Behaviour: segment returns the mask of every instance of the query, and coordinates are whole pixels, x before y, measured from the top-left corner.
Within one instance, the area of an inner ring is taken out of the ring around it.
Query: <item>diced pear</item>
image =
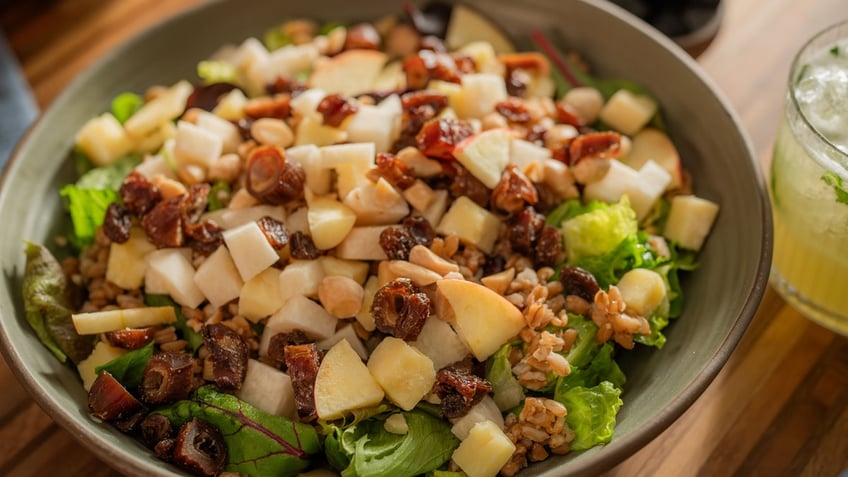
[[[403,414],[401,413],[396,413],[390,415],[384,422],[384,428],[387,432],[400,435],[404,435],[408,433],[409,427]]]
[[[337,188],[340,198],[344,198],[353,188],[370,182],[365,175],[366,171],[374,166],[376,151],[374,142],[357,142],[359,143],[342,144],[320,147],[321,155],[320,159],[321,167],[328,169],[335,169],[337,174]]]
[[[345,196],[343,203],[356,214],[356,225],[381,225],[394,224],[398,222],[409,213],[409,206],[400,192],[384,179],[380,178],[376,183],[368,182],[357,187]]]
[[[110,310],[84,313],[77,313],[72,315],[72,319],[76,332],[81,335],[97,334],[129,328],[140,328],[157,325],[173,323],[176,319],[174,308],[170,306],[162,306],[160,307],[148,307]]]
[[[646,127],[631,138],[631,149],[623,161],[634,169],[638,170],[651,159],[671,175],[671,181],[666,188],[671,189],[681,186],[682,181],[682,167],[679,154],[677,149],[667,134],[653,127]]]
[[[220,308],[240,295],[244,283],[227,248],[222,244],[211,254],[207,258],[197,269],[194,276],[195,283],[210,303],[214,306]]]
[[[464,359],[471,352],[453,329],[450,324],[435,316],[431,316],[426,320],[422,329],[415,341],[410,344],[432,360],[434,368],[438,370],[448,365]]]
[[[130,238],[124,243],[111,242],[110,251],[107,264],[106,279],[124,289],[129,290],[139,288],[143,283],[147,265],[145,258],[147,254],[157,249],[147,238],[143,230],[134,226],[130,231]]]
[[[421,211],[425,211],[433,201],[435,198],[435,193],[433,189],[419,178],[410,186],[405,189],[402,194],[406,201],[416,210]]]
[[[463,241],[474,245],[485,253],[491,253],[498,234],[498,229],[500,225],[500,219],[484,208],[479,206],[466,196],[460,196],[453,203],[450,208],[444,215],[436,228],[437,232],[443,235],[455,234]]]
[[[702,247],[703,243],[711,229],[719,210],[718,204],[692,195],[675,196],[671,201],[671,206],[663,234],[667,239],[677,241],[681,247],[697,251]]]
[[[159,175],[171,179],[175,179],[176,175],[170,164],[168,162],[163,155],[156,154],[158,155],[147,155],[141,163],[134,168],[135,171],[140,173],[148,179],[152,179],[154,176]]]
[[[499,427],[491,421],[482,421],[471,428],[467,437],[452,454],[452,460],[470,477],[495,477],[512,456],[515,451],[515,446]]]
[[[317,298],[319,286],[324,277],[324,270],[319,260],[292,260],[283,270],[279,275],[279,288],[282,299],[286,301],[295,296],[301,295],[313,298]]]
[[[128,136],[124,128],[112,114],[108,112],[88,120],[78,132],[76,138],[76,144],[92,161],[96,166],[103,166],[111,164],[128,153],[133,148],[134,142],[132,138]]]
[[[335,333],[331,337],[316,343],[316,345],[319,349],[328,350],[342,340],[347,340],[356,353],[364,360],[368,359],[369,352],[362,341],[356,333],[355,329],[352,324],[346,324],[337,329]]]
[[[239,314],[255,323],[273,314],[283,306],[284,302],[280,289],[280,271],[274,268],[267,268],[252,278],[241,287],[239,295],[238,308]]]
[[[330,169],[323,167],[320,149],[314,144],[306,144],[308,145],[295,146],[286,150],[286,157],[300,164],[302,167],[306,176],[306,186],[314,193],[319,195],[328,194],[331,190],[331,185],[332,175]]]
[[[444,279],[436,282],[437,291],[436,308],[437,316],[453,324],[456,331],[478,360],[483,361],[493,354],[506,342],[516,336],[526,324],[524,317],[520,310],[505,298],[482,285],[469,281],[458,279]]]
[[[217,215],[216,223],[226,230],[233,229],[255,221],[266,216],[273,218],[280,222],[286,222],[286,216],[284,207],[266,204],[261,204],[235,209],[220,209],[216,211]]]
[[[320,196],[308,201],[307,217],[312,239],[316,247],[321,250],[326,250],[334,247],[343,241],[354,225],[357,220],[357,216],[351,208],[330,196]]]
[[[237,394],[240,399],[269,414],[282,416],[292,419],[296,419],[296,410],[294,393],[291,379],[289,375],[275,368],[254,359],[249,359],[243,383]]]
[[[295,146],[308,145],[323,146],[341,143],[348,139],[348,133],[341,129],[322,124],[321,119],[310,116],[305,116],[298,125],[295,136]]]
[[[346,237],[335,249],[336,256],[343,259],[360,260],[385,260],[388,258],[379,243],[379,237],[383,230],[389,226],[381,225],[379,226],[371,226],[353,227]]]
[[[457,145],[454,152],[456,158],[470,173],[487,187],[492,189],[500,182],[501,176],[510,158],[511,133],[505,129],[498,128],[485,131],[467,138]]]
[[[184,121],[179,121],[177,127],[177,133],[175,138],[174,153],[174,157],[178,167],[184,165],[195,165],[207,168],[213,164],[222,154],[223,142],[221,138],[216,134],[191,123]]]
[[[458,105],[457,114],[464,119],[473,118],[480,119],[489,113],[493,112],[497,103],[508,97],[503,76],[490,73],[473,73],[462,75],[461,79],[462,85],[462,92],[461,101]]]
[[[657,104],[652,98],[642,95],[637,95],[622,88],[613,94],[601,109],[600,118],[603,122],[615,129],[627,135],[634,135],[648,123],[657,111]]]
[[[661,275],[652,270],[637,268],[629,271],[624,274],[616,285],[620,292],[627,308],[644,317],[649,317],[659,306],[667,296],[667,292],[664,280]]]
[[[343,276],[349,278],[361,285],[364,284],[368,276],[370,265],[360,260],[349,260],[328,255],[324,255],[317,259],[323,270],[325,276]]]
[[[427,219],[430,224],[439,224],[443,217],[446,211],[450,197],[448,191],[443,189],[434,190],[434,198],[426,209],[422,212],[422,216]]]
[[[406,411],[410,410],[432,389],[436,375],[431,359],[401,339],[389,336],[384,338],[372,353],[368,361],[368,369],[384,391],[388,399]]]
[[[265,65],[265,78],[266,84],[272,82],[279,77],[289,78],[294,77],[311,69],[315,61],[319,56],[317,47],[311,42],[307,42],[299,45],[290,44],[269,53],[267,62]]]
[[[400,106],[400,101],[397,95],[391,95],[377,106],[365,105],[360,106],[358,111],[343,125],[348,134],[351,142],[364,142],[373,143],[377,152],[388,152],[398,136],[400,130],[402,110]],[[397,108],[389,107],[393,103],[397,104]]]
[[[465,440],[468,436],[470,431],[477,423],[481,422],[490,421],[497,425],[499,429],[504,429],[504,419],[500,410],[494,400],[490,395],[485,395],[483,399],[472,407],[466,415],[454,421],[451,430],[460,440]]]
[[[291,109],[305,118],[308,117],[313,117],[319,120],[319,122],[323,122],[323,116],[317,112],[317,108],[320,103],[327,95],[326,91],[316,88],[311,88],[304,91],[291,99],[290,102]]]
[[[640,220],[648,214],[656,202],[662,195],[671,181],[671,176],[668,172],[650,159],[638,172],[638,176],[637,181],[628,188],[626,192],[631,206],[637,214],[637,219]]]
[[[105,341],[98,341],[89,356],[77,364],[77,370],[83,382],[83,386],[86,391],[90,390],[92,384],[96,378],[96,368],[105,364],[127,353],[127,349],[112,346]]]
[[[308,207],[304,206],[300,206],[289,214],[285,222],[286,227],[289,234],[299,231],[306,235],[310,235],[308,220]]]
[[[373,303],[374,296],[379,288],[379,279],[373,275],[369,277],[364,286],[364,291],[363,302],[359,312],[355,317],[357,321],[366,331],[372,331],[376,328],[374,319],[370,310]]]
[[[246,282],[279,260],[279,256],[276,251],[270,244],[262,231],[256,222],[251,222],[223,232],[223,239],[242,278]]]
[[[302,331],[309,337],[315,340],[329,339],[334,334],[338,320],[327,312],[321,305],[301,295],[298,295],[285,302],[283,306],[267,320],[260,344],[260,355],[266,355],[271,337],[278,333],[287,333],[296,330]]]
[[[163,279],[164,285],[170,296],[178,303],[194,309],[204,301],[205,295],[197,286],[194,280],[195,271],[189,259],[178,249],[160,249],[147,254],[148,267],[153,269]]]
[[[549,149],[525,140],[516,138],[512,138],[511,143],[509,162],[516,164],[520,170],[524,170],[532,163],[536,163],[539,167],[543,164],[545,160],[551,158],[551,153]]]
[[[166,123],[181,115],[185,109],[186,101],[195,88],[187,81],[180,81],[163,93],[145,104],[128,119],[124,125],[125,129],[130,136],[139,139],[145,137]]]
[[[347,340],[341,340],[328,351],[319,368],[315,382],[315,400],[317,416],[321,419],[328,420],[343,417],[345,413],[357,409],[377,405],[383,400],[384,392]]]
[[[240,88],[235,88],[221,98],[213,110],[212,113],[228,121],[236,121],[245,118],[244,107],[247,102],[247,98]]]
[[[610,160],[610,168],[601,180],[586,185],[584,189],[584,200],[597,200],[608,203],[615,203],[619,201],[624,194],[638,186],[639,175],[637,171],[617,160]]]
[[[446,44],[450,50],[457,49],[472,42],[484,42],[490,44],[496,53],[509,53],[514,51],[514,46],[507,36],[500,30],[498,26],[470,7],[461,4],[453,6],[445,38]]]
[[[376,50],[352,49],[341,53],[324,62],[318,63],[308,80],[309,88],[319,88],[329,93],[339,93],[350,97],[371,91],[388,58],[385,53]]]

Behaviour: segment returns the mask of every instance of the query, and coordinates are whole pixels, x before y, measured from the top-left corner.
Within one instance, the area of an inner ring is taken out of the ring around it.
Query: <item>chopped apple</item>
[[[412,185],[403,190],[402,194],[405,199],[415,210],[422,211],[426,210],[436,197],[434,191],[431,187],[418,178]]]
[[[362,341],[357,334],[353,324],[346,324],[337,329],[335,333],[331,337],[316,343],[316,345],[319,349],[326,350],[330,349],[342,340],[347,340],[356,353],[364,360],[368,360],[369,352]]]
[[[496,53],[509,53],[515,50],[513,44],[498,26],[473,9],[465,5],[457,4],[452,9],[445,38],[446,44],[450,50],[455,50],[469,43],[479,41],[491,44]]]
[[[600,114],[600,119],[613,128],[627,135],[633,136],[648,123],[657,111],[658,104],[652,98],[642,95],[637,95],[625,89],[620,89],[612,95],[602,108]]]
[[[308,201],[307,217],[312,239],[316,247],[321,250],[326,250],[334,247],[343,241],[354,225],[357,220],[357,216],[351,208],[330,196],[315,197]]]
[[[143,283],[147,265],[145,258],[147,254],[157,249],[147,238],[143,230],[137,226],[130,229],[130,238],[124,243],[111,242],[109,256],[107,264],[106,279],[124,289],[129,290],[139,288]]]
[[[437,316],[453,324],[456,331],[478,360],[483,361],[493,354],[506,342],[516,336],[526,324],[524,317],[520,310],[505,298],[482,285],[469,281],[458,279],[444,279],[436,282],[437,293],[436,306]]]
[[[384,338],[372,353],[368,361],[368,369],[384,391],[388,399],[406,411],[413,409],[418,402],[432,389],[436,375],[431,359],[402,340],[394,337],[389,336]]]
[[[145,104],[126,121],[124,128],[131,137],[139,139],[147,136],[166,123],[181,115],[185,109],[186,101],[195,88],[187,81],[180,81],[162,94]]]
[[[238,313],[251,321],[256,323],[274,313],[282,307],[284,303],[280,290],[280,271],[272,267],[264,270],[245,283],[239,292]]]
[[[617,203],[627,191],[635,188],[639,178],[638,172],[630,167],[617,160],[610,160],[610,168],[601,180],[586,185],[584,189],[584,200],[597,200],[608,203]]]
[[[272,336],[278,333],[287,333],[297,330],[304,332],[308,337],[314,340],[323,340],[332,337],[335,331],[338,320],[332,316],[319,304],[301,295],[290,298],[276,313],[269,318],[264,329],[260,346],[260,355],[266,355]]]
[[[348,133],[341,129],[324,125],[321,119],[310,116],[305,116],[298,125],[295,136],[295,146],[310,145],[322,146],[338,144],[348,140]]]
[[[296,410],[294,393],[291,379],[289,375],[275,368],[254,359],[249,359],[243,383],[237,394],[240,399],[269,414],[282,416],[292,419],[296,419]]]
[[[467,138],[457,145],[454,152],[456,158],[470,173],[487,187],[491,189],[497,185],[506,166],[510,159],[511,133],[505,129],[491,129]]]
[[[475,424],[470,430],[467,437],[452,454],[452,460],[470,477],[495,477],[512,456],[515,451],[515,446],[499,427],[491,421],[485,421]]]
[[[549,149],[525,140],[516,138],[512,138],[511,143],[509,161],[515,164],[523,171],[534,163],[540,166],[548,159],[552,157]]]
[[[223,232],[223,238],[229,250],[233,260],[242,278],[246,282],[279,260],[279,256],[276,251],[270,244],[261,229],[256,222],[251,222]]]
[[[162,306],[160,307],[148,307],[110,310],[84,313],[77,313],[72,315],[72,322],[77,333],[81,335],[88,335],[120,330],[127,328],[139,328],[172,323],[177,320],[174,308],[170,306]]]
[[[437,232],[443,235],[455,234],[463,241],[474,245],[486,253],[491,253],[497,236],[501,220],[495,215],[475,203],[465,196],[461,196],[453,202],[450,208],[444,215],[436,228]]]
[[[629,187],[625,193],[627,194],[632,208],[636,211],[637,219],[640,220],[648,214],[656,202],[663,194],[671,180],[671,175],[664,169],[658,165],[651,159],[639,170],[636,182]]]
[[[458,115],[463,118],[473,118],[480,119],[487,114],[493,112],[497,103],[507,98],[507,93],[504,78],[500,75],[489,73],[472,73],[462,75],[462,95],[456,109]]]
[[[350,260],[328,255],[324,255],[316,259],[320,264],[325,276],[341,276],[349,278],[360,285],[364,284],[368,276],[370,265],[364,261],[358,260]]]
[[[338,93],[348,96],[354,96],[372,91],[375,83],[381,72],[387,60],[386,54],[377,50],[353,49],[341,53],[324,62],[318,63],[308,80],[309,87],[322,89],[328,93]]]
[[[372,331],[376,328],[374,318],[370,311],[372,306],[374,297],[380,285],[377,277],[373,275],[369,277],[364,286],[364,291],[363,302],[361,307],[355,318],[365,331]]]
[[[221,244],[197,269],[193,278],[196,285],[213,306],[220,308],[239,296],[244,283],[227,248]]]
[[[403,69],[402,61],[393,61],[386,65],[376,79],[374,85],[374,91],[401,91],[406,90],[406,75]]]
[[[320,103],[327,95],[326,91],[316,88],[312,88],[304,91],[291,99],[290,102],[291,109],[295,112],[299,114],[304,118],[308,117],[318,119],[321,123],[323,120],[323,116],[317,112],[317,108]]]
[[[379,237],[383,230],[389,226],[381,225],[379,226],[371,226],[353,227],[346,237],[335,249],[336,256],[343,259],[358,260],[385,260],[388,258],[379,243]]]
[[[443,217],[446,211],[450,197],[448,191],[443,189],[434,190],[434,198],[426,209],[422,211],[422,216],[427,219],[430,224],[439,224]]]
[[[631,149],[623,161],[634,169],[638,170],[651,159],[668,172],[671,176],[671,180],[666,189],[673,189],[682,185],[682,167],[679,154],[677,149],[666,133],[652,127],[646,127],[631,138]]]
[[[133,147],[134,143],[132,138],[128,136],[124,128],[112,114],[108,112],[88,120],[78,132],[75,140],[77,145],[91,160],[96,166],[103,166],[111,164],[128,153]]]
[[[321,264],[318,260],[292,260],[283,270],[279,276],[279,283],[280,295],[284,302],[295,296],[301,295],[317,299],[319,286],[324,277],[324,270]]]
[[[440,369],[448,365],[464,359],[470,352],[468,348],[455,332],[449,323],[435,316],[431,316],[425,322],[423,327],[416,340],[409,344],[416,348],[431,359],[436,370]]]
[[[384,392],[347,340],[341,340],[328,351],[320,366],[316,377],[314,389],[316,409],[317,414],[320,419],[329,420],[342,417],[348,412],[353,410],[377,405],[383,400]]]
[[[310,70],[315,62],[319,55],[317,47],[311,42],[297,45],[290,44],[269,53],[267,61],[264,66],[265,80],[266,84],[272,83],[277,77],[291,78]]]
[[[185,121],[180,121],[177,126],[177,133],[175,138],[174,153],[174,158],[178,167],[185,165],[194,165],[206,168],[210,166],[221,156],[222,152],[223,143],[220,137],[213,133]]]
[[[96,378],[96,368],[105,364],[127,353],[128,350],[110,345],[105,341],[98,341],[89,356],[77,364],[77,370],[83,382],[83,386],[86,391],[90,390],[92,384]]]
[[[402,110],[400,106],[400,100],[397,95],[392,95],[382,101],[379,106],[364,105],[360,106],[358,111],[345,123],[344,128],[347,132],[351,142],[364,142],[373,143],[377,152],[388,152],[397,138],[400,131]]]
[[[352,210],[356,217],[356,225],[381,225],[394,224],[398,222],[409,213],[409,206],[402,194],[384,179],[380,178],[376,183],[367,182],[350,191],[344,198],[344,204]]]
[[[671,201],[671,206],[663,234],[669,240],[677,241],[681,247],[697,251],[702,247],[703,243],[711,229],[719,210],[718,204],[692,195],[675,196]]]
[[[306,185],[313,193],[321,195],[328,194],[331,190],[332,173],[330,169],[324,167],[321,161],[321,150],[314,144],[295,146],[286,150],[286,157],[300,164],[302,167],[306,176]]]
[[[616,285],[619,290],[626,305],[627,309],[631,310],[641,316],[648,317],[656,310],[667,296],[667,292],[665,283],[661,275],[652,270],[637,268],[629,271],[624,274]]]
[[[497,425],[499,429],[504,429],[504,419],[500,410],[494,400],[490,395],[485,395],[483,399],[472,407],[465,416],[455,420],[451,429],[452,433],[457,436],[460,440],[465,440],[468,436],[470,431],[477,423],[481,422],[490,421]]]
[[[160,249],[147,254],[148,267],[153,270],[162,278],[164,286],[170,296],[178,303],[194,309],[204,301],[205,295],[197,286],[194,280],[195,270],[190,261],[180,249]]]
[[[235,88],[221,98],[213,110],[212,113],[228,121],[236,121],[245,118],[244,107],[247,102],[247,98],[240,88]]]
[[[231,122],[211,113],[202,110],[198,112],[196,123],[198,127],[220,138],[222,143],[222,153],[234,153],[241,142],[241,137],[238,128]]]

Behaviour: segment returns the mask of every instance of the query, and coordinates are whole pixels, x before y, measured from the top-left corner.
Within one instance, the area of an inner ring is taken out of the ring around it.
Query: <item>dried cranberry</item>
[[[429,248],[436,236],[436,233],[432,225],[427,219],[421,216],[410,216],[403,219],[402,226],[409,231],[416,244],[422,245]]]
[[[130,237],[130,233],[132,222],[131,216],[128,209],[122,205],[117,203],[111,203],[106,211],[102,227],[105,234],[113,243],[124,243],[128,241]]]
[[[540,214],[531,206],[527,206],[512,217],[508,223],[508,238],[512,249],[517,252],[528,255],[533,253],[533,247],[542,231],[545,225],[544,217]]]
[[[380,246],[390,260],[408,260],[411,249],[417,244],[407,229],[400,225],[388,226],[380,233],[379,242]]]

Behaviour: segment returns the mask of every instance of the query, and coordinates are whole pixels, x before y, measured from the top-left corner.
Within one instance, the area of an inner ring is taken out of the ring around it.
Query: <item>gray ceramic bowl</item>
[[[684,165],[695,177],[696,193],[721,204],[721,212],[701,257],[702,268],[685,279],[685,314],[668,329],[668,343],[663,350],[643,349],[622,355],[628,381],[614,439],[610,444],[535,465],[521,475],[584,475],[602,473],[648,443],[675,420],[700,395],[726,361],[755,312],[765,288],[771,253],[771,218],[762,178],[743,130],[727,102],[687,55],[662,36],[609,3],[589,0],[473,0],[517,38],[531,28],[559,27],[570,46],[583,53],[602,75],[626,77],[644,84],[658,97],[667,118],[670,134],[681,149]],[[0,193],[0,257],[4,277],[0,298],[3,353],[13,370],[43,408],[80,441],[122,472],[139,475],[170,475],[177,470],[159,461],[142,445],[107,426],[97,424],[88,416],[85,394],[73,369],[61,366],[37,340],[26,324],[20,296],[24,239],[46,243],[68,223],[62,217],[58,187],[74,179],[72,162],[66,160],[76,130],[89,118],[109,108],[110,99],[121,92],[193,77],[196,62],[212,53],[219,45],[262,33],[267,28],[289,17],[308,16],[326,20],[362,20],[400,11],[400,4],[381,0],[281,2],[235,0],[209,4],[162,23],[109,54],[79,78],[50,107],[22,143],[6,169]]]

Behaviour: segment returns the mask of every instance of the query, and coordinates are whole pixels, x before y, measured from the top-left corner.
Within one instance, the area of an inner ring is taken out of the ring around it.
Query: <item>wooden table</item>
[[[721,373],[690,410],[649,445],[610,472],[607,476],[781,475],[834,477],[848,467],[848,340],[807,321],[770,289],[740,344]],[[749,133],[764,169],[770,162],[771,146],[780,115],[785,80],[792,56],[809,36],[835,21],[848,18],[848,3],[844,0],[725,0],[726,12],[718,37],[698,60],[732,102]],[[20,59],[39,105],[46,108],[72,77],[109,49],[159,19],[196,3],[200,0],[63,0],[19,3],[0,10],[0,22]],[[17,382],[5,363],[0,364],[0,475],[98,476],[116,474],[43,413]]]

